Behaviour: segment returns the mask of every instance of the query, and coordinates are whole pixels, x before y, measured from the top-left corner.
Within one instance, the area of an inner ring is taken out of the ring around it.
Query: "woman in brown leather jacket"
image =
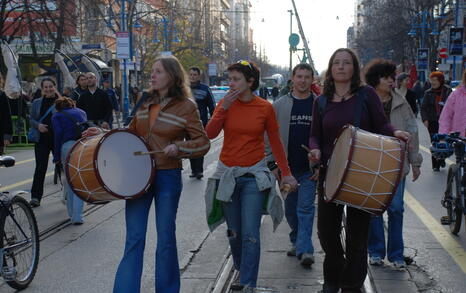
[[[149,97],[137,112],[129,127],[147,140],[152,150],[157,152],[155,158],[157,171],[153,184],[147,193],[139,199],[134,199],[126,201],[126,236],[125,251],[116,275],[113,292],[140,292],[145,240],[149,209],[154,199],[157,232],[156,267],[156,292],[169,293],[177,293],[180,289],[180,280],[175,231],[176,214],[182,189],[181,166],[181,158],[200,157],[207,153],[210,147],[210,143],[202,125],[196,103],[190,99],[191,95],[186,72],[175,57],[161,57],[156,59],[152,69],[151,80],[152,87],[149,93]],[[84,134],[91,135],[100,133],[100,129],[92,128]]]

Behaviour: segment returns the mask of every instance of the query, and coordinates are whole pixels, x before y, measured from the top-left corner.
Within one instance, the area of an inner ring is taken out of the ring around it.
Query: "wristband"
[[[278,168],[278,167],[275,161],[270,161],[267,163],[267,167],[268,167],[270,171],[273,171]]]

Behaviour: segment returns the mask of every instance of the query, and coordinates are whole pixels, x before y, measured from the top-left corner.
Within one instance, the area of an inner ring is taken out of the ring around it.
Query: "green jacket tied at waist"
[[[236,185],[236,178],[244,175],[248,173],[254,175],[257,184],[260,191],[267,191],[267,198],[264,205],[263,214],[267,214],[271,216],[273,224],[274,232],[282,220],[284,215],[282,200],[276,190],[276,181],[275,177],[266,166],[265,159],[250,167],[229,167],[225,165],[219,160],[216,172],[208,180],[205,193],[206,215],[208,225],[211,231],[212,231],[225,221],[221,204],[223,202],[230,202]]]

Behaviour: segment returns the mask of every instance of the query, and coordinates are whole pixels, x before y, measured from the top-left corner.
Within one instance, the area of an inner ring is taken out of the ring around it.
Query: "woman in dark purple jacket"
[[[64,167],[66,164],[67,154],[75,142],[80,136],[76,128],[76,123],[87,121],[86,113],[82,110],[75,107],[75,102],[70,98],[63,97],[56,100],[55,105],[57,112],[52,116],[52,121],[54,132],[54,143],[53,160],[55,164],[61,162]],[[83,208],[83,202],[73,191],[65,179],[63,183],[64,187],[64,197],[66,200],[68,214],[72,224],[79,225],[83,223],[83,218],[82,214]]]
[[[370,214],[364,211],[347,206],[346,251],[344,254],[340,238],[343,206],[325,202],[323,197],[322,188],[325,175],[325,168],[328,160],[332,154],[334,142],[344,125],[349,124],[355,125],[362,129],[379,134],[394,136],[407,141],[409,137],[408,133],[394,130],[385,117],[381,102],[373,88],[365,86],[361,86],[359,62],[354,52],[349,49],[343,48],[334,52],[330,59],[325,78],[324,93],[314,102],[312,127],[309,145],[311,150],[309,157],[312,162],[320,162],[322,166],[320,176],[318,202],[318,233],[322,248],[325,252],[323,292],[342,292],[362,292],[362,286],[367,274],[367,243]]]

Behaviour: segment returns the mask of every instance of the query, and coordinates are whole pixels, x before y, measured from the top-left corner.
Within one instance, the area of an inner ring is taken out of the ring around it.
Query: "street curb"
[[[375,283],[374,277],[372,273],[372,271],[369,265],[368,266],[367,275],[365,280],[364,283],[364,289],[365,293],[378,293],[377,287]]]
[[[213,288],[211,292],[214,293],[222,293],[227,291],[230,280],[232,276],[233,268],[233,262],[232,258],[231,253],[229,250],[228,253],[224,263],[214,284]]]

